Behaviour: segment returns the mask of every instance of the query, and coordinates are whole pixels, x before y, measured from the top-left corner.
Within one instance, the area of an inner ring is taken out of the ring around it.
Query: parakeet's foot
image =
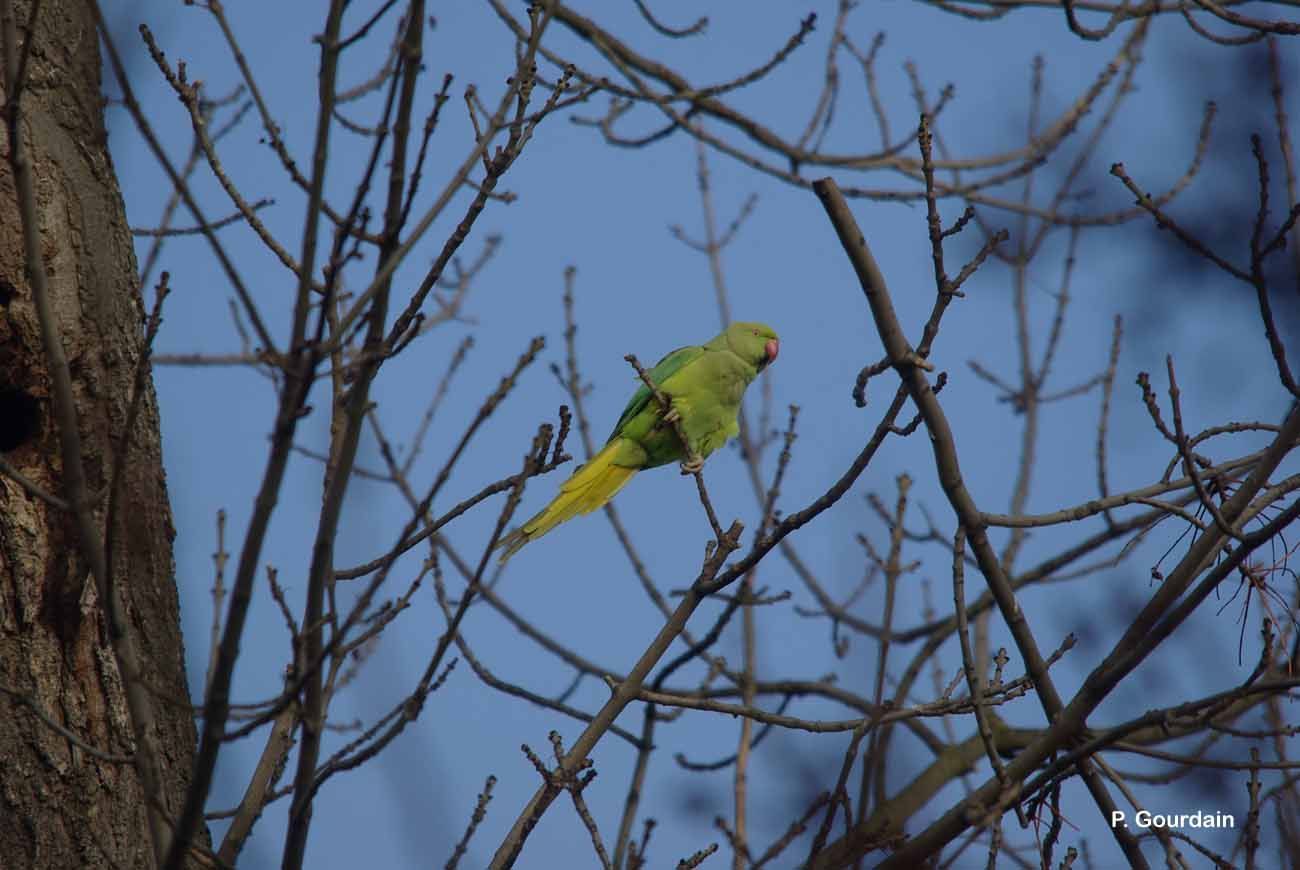
[[[681,462],[681,470],[682,474],[697,474],[702,468],[704,463],[703,459],[698,456],[686,461]]]
[[[676,406],[672,406],[669,411],[665,414],[663,418],[665,422],[671,425],[676,423],[681,420],[681,415]]]

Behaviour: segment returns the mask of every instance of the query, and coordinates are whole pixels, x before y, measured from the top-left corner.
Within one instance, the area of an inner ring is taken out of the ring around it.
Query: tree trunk
[[[0,472],[0,864],[7,868],[151,867],[154,862],[142,790],[129,756],[135,744],[119,673],[86,559],[82,557],[72,517]],[[96,27],[81,0],[44,0],[32,36],[25,31],[30,3],[13,3],[20,45],[32,38],[22,103],[22,135],[35,177],[40,245],[59,333],[70,363],[82,449],[82,468],[102,535],[115,452],[125,425],[136,366],[143,349],[143,307],[130,235],[107,147]],[[133,428],[114,528],[111,572],[125,602],[126,618],[140,648],[143,681],[154,695],[165,810],[176,813],[188,782],[196,737],[186,680],[171,545],[174,534],[162,466],[158,411],[151,379],[146,377],[140,411]],[[51,403],[51,381],[23,257],[23,237],[11,166],[0,159],[0,446],[10,466],[48,493],[63,497],[63,463]],[[0,126],[0,154],[9,155],[10,141]]]

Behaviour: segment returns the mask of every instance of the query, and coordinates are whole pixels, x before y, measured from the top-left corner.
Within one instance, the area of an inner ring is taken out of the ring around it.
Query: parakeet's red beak
[[[765,346],[766,364],[770,364],[776,360],[779,352],[779,342],[775,339],[770,339]]]

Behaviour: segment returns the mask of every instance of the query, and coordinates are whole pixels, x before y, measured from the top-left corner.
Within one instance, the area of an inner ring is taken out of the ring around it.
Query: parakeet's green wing
[[[705,349],[697,345],[676,349],[665,356],[647,373],[651,381],[657,386],[661,386],[666,380],[692,361],[696,360],[705,353]],[[649,388],[642,384],[629,401],[607,440],[612,440],[620,434],[627,423],[640,412],[653,397]]]

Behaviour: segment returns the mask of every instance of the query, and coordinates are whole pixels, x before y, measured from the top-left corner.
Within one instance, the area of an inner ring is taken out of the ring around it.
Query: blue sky
[[[480,404],[535,334],[549,345],[469,448],[436,506],[444,509],[517,467],[534,431],[566,399],[546,365],[563,362],[563,269],[574,265],[579,351],[595,436],[603,437],[636,383],[624,353],[648,363],[676,346],[708,340],[720,327],[707,261],[672,237],[670,225],[702,236],[694,145],[681,136],[642,150],[612,149],[570,116],[600,116],[606,99],[548,117],[502,186],[519,199],[490,204],[461,253],[471,263],[492,234],[502,242],[464,303],[465,322],[438,326],[387,367],[373,394],[391,439],[406,445],[461,339],[475,340],[413,468],[417,486],[428,484]],[[1056,387],[1072,386],[1105,368],[1112,317],[1127,317],[1110,438],[1112,487],[1148,484],[1169,458],[1132,385],[1137,371],[1150,371],[1163,397],[1165,353],[1175,355],[1190,429],[1239,418],[1276,422],[1285,408],[1250,298],[1216,275],[1162,272],[1149,228],[1143,222],[1082,235]],[[715,206],[724,225],[752,193],[758,204],[723,258],[735,317],[770,322],[782,336],[782,356],[770,373],[777,425],[791,402],[801,406],[799,435],[781,506],[794,511],[824,491],[856,454],[893,388],[892,374],[873,382],[869,407],[857,410],[848,396],[856,371],[882,353],[860,290],[815,196],[709,154]],[[489,690],[463,661],[407,733],[374,762],[329,784],[318,799],[308,862],[313,867],[440,865],[451,853],[487,775],[498,776],[495,798],[462,866],[482,866],[538,782],[518,744],[546,753],[550,728],[573,740],[581,726]],[[932,96],[951,81],[957,92],[938,127],[956,154],[977,157],[1023,144],[1031,58],[1045,57],[1044,118],[1056,117],[1112,57],[1126,31],[1096,44],[1069,37],[1060,15],[1028,11],[985,25],[914,3],[887,2],[857,9],[848,29],[859,46],[884,29],[879,79],[895,137],[916,122],[903,62],[913,60]],[[237,553],[264,462],[274,392],[266,378],[247,369],[156,367],[191,686],[198,693],[206,670],[216,509],[228,511],[227,548]],[[514,559],[497,589],[532,622],[611,671],[628,668],[661,624],[601,515],[561,527]],[[1195,39],[1173,16],[1154,26],[1134,95],[1090,167],[1088,209],[1126,206],[1131,199],[1104,170],[1118,159],[1145,189],[1163,190],[1189,160],[1205,99],[1218,100],[1223,130],[1247,116],[1237,79],[1215,73],[1236,55]],[[1022,423],[966,365],[969,359],[1014,378],[1010,272],[993,264],[975,276],[947,317],[932,360],[952,378],[943,394],[969,487],[983,509],[1007,510]],[[914,478],[913,498],[949,533],[952,525],[924,433],[890,441],[840,506],[797,535],[796,546],[835,594],[848,595],[865,569],[857,532],[884,548],[888,535],[863,498],[873,491],[892,504],[897,475]],[[711,817],[729,814],[730,772],[686,773],[667,759],[676,751],[704,761],[734,752],[737,723],[696,713],[659,728],[658,768],[647,784],[644,811],[658,819],[651,862],[675,861],[719,838]],[[512,43],[485,3],[436,8],[437,27],[426,34],[425,104],[445,71],[457,77],[430,155],[425,202],[469,147],[462,91],[471,82],[491,105],[512,70]],[[305,166],[314,129],[317,11],[294,4],[229,4],[228,13],[290,148]],[[1052,650],[1070,630],[1088,638],[1053,673],[1068,695],[1119,634],[1118,616],[1148,593],[1147,569],[1172,532],[1113,572],[1022,597],[1042,647]],[[598,13],[606,27],[700,83],[726,80],[766,59],[796,28],[805,7],[711,9],[707,37],[674,42],[655,37],[629,6]],[[1237,665],[1235,608],[1198,614],[1163,655],[1097,713],[1100,722],[1233,684],[1253,666],[1258,624],[1247,624],[1244,664]],[[760,674],[770,678],[839,674],[840,683],[868,694],[877,648],[856,636],[843,660],[834,658],[827,622],[797,616],[813,599],[776,555],[762,565],[756,582],[793,600],[758,612]],[[661,589],[682,588],[696,572],[708,530],[690,481],[667,469],[639,476],[618,498],[619,509]],[[160,263],[173,277],[158,353],[230,353],[240,346],[229,312],[230,289],[200,239],[169,241]],[[371,653],[358,680],[338,697],[336,719],[370,721],[410,689],[444,625],[428,587]],[[848,736],[774,735],[756,756],[753,842],[766,845],[789,824],[792,798],[830,785]],[[934,295],[922,206],[852,202],[914,341]],[[1030,511],[1047,511],[1094,497],[1093,443],[1100,399],[1094,393],[1047,408]],[[251,117],[221,144],[225,166],[248,198],[275,197],[261,217],[296,252],[304,207]],[[213,95],[228,93],[238,76],[209,16],[192,6],[137,4],[131,10]],[[320,464],[301,455],[293,460],[263,557],[299,601],[320,494]],[[801,130],[820,84],[833,7],[806,45],[765,82],[731,101],[789,136]],[[574,675],[481,605],[464,622],[465,636],[495,674],[546,695],[562,693]],[[336,560],[345,567],[381,554],[407,517],[393,488],[358,478],[350,489]],[[253,701],[276,693],[290,646],[278,612],[260,586],[236,676],[237,697]],[[169,189],[119,108],[111,109],[111,147],[133,226],[154,226]],[[283,338],[294,282],[246,228],[222,233],[270,324]],[[175,160],[184,159],[190,140],[187,117],[126,25],[118,48],[135,58],[132,81]],[[538,827],[519,866],[595,865],[574,812],[560,801]],[[614,835],[634,752],[608,736],[593,755],[600,775],[587,795],[606,839]],[[707,480],[720,515],[756,528],[758,511],[737,453],[724,449],[707,464]],[[845,90],[832,151],[874,150],[879,142],[856,69],[842,62]],[[951,601],[946,554],[919,546],[909,554],[922,562],[897,603],[899,625],[921,621],[923,577],[939,607]],[[1042,349],[1062,259],[1048,250],[1029,273],[1034,349]],[[344,202],[362,166],[366,142],[339,130],[331,154],[330,198]],[[210,806],[234,805],[261,743],[228,747]],[[1098,860],[1115,848],[1085,794],[1074,788],[1063,807]],[[249,868],[275,865],[288,804],[270,807],[244,855]],[[464,190],[397,276],[402,287],[416,282],[469,200]],[[452,540],[468,558],[482,552],[502,501],[498,498],[453,527]],[[1181,203],[1191,212],[1254,193],[1203,177]],[[1085,532],[1052,530],[1033,534],[1019,563],[1026,566]],[[302,446],[324,450],[329,432],[324,393],[299,431]],[[900,732],[889,785],[902,786],[924,752]],[[566,471],[530,483],[520,513],[537,511]],[[208,172],[194,182],[212,217],[230,210]],[[368,77],[378,58],[372,51],[343,63],[344,87]],[[1029,697],[1002,709],[1013,724],[1037,724],[1039,704]],[[593,711],[608,690],[584,679],[568,702]],[[555,28],[555,46],[594,66],[591,51]],[[791,714],[841,719],[843,709],[802,701]],[[1250,154],[1244,138],[1215,138],[1214,155]],[[628,119],[628,132],[652,130],[660,120],[643,108]],[[666,4],[657,14],[679,23],[694,18],[690,4]],[[950,272],[975,248],[969,237],[949,244]],[[881,591],[873,586],[855,612],[876,621]],[[419,561],[405,560],[385,594],[398,595]],[[1242,435],[1211,455],[1240,455],[1259,441]],[[1209,645],[1222,654],[1188,669],[1189,649]],[[374,439],[365,439],[359,464],[383,467]],[[738,634],[731,630],[717,651],[739,662]],[[707,604],[691,625],[702,632],[720,608]],[[370,262],[351,273],[347,290],[363,289]],[[875,174],[860,183],[902,187],[904,179]],[[1017,228],[1013,216],[988,211],[989,224]],[[1282,43],[1288,70],[1300,69],[1300,52]],[[1243,806],[1245,778],[1221,799]],[[642,713],[634,705],[619,723],[637,729]],[[961,659],[951,643],[940,659],[951,670]],[[952,723],[959,739],[973,727],[965,718]],[[365,119],[374,101],[344,112]],[[961,794],[949,788],[935,814]],[[1015,648],[999,627],[993,643]],[[943,203],[948,222],[961,206]]]

